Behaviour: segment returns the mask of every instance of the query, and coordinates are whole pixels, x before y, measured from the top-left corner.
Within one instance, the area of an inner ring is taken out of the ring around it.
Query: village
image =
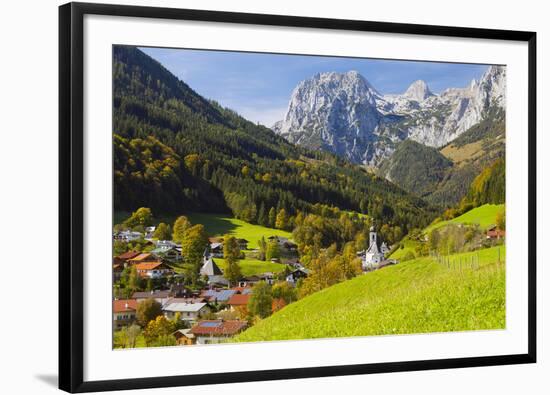
[[[194,287],[184,283],[184,275],[175,270],[183,260],[181,245],[169,240],[157,240],[153,238],[155,227],[151,225],[142,232],[126,230],[114,232],[113,239],[119,243],[130,243],[140,240],[147,246],[148,252],[130,250],[113,257],[113,279],[114,289],[113,312],[113,329],[122,339],[115,347],[135,347],[137,334],[143,334],[153,338],[146,346],[209,344],[226,342],[255,323],[254,316],[264,318],[296,300],[296,288],[308,275],[310,271],[300,263],[296,244],[288,238],[274,235],[267,237],[267,242],[279,249],[278,258],[271,258],[271,263],[281,265],[282,269],[278,273],[266,272],[241,277],[236,281],[231,282],[216,261],[224,258],[224,237],[208,237],[208,245],[203,252],[200,270],[200,284]],[[356,251],[364,274],[398,262],[386,258],[390,250],[384,241],[380,243],[375,227],[370,227],[369,246],[365,251]],[[118,286],[132,271],[138,276],[139,289],[131,293],[122,294]],[[240,252],[257,253],[256,249],[249,249],[248,239],[235,238]],[[154,332],[155,325],[161,328],[162,335]],[[265,292],[265,287],[270,287],[269,292]]]

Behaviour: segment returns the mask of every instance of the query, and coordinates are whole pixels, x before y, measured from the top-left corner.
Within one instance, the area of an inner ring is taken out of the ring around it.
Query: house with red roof
[[[115,330],[119,329],[123,327],[131,325],[136,319],[137,301],[134,299],[120,299],[113,301],[113,326]]]
[[[203,320],[192,327],[190,333],[194,335],[196,344],[215,344],[224,342],[246,329],[247,325],[247,321],[231,320],[226,321],[222,320]]]
[[[487,231],[486,238],[488,239],[495,240],[504,239],[505,237],[505,231],[499,228],[496,225],[492,225],[494,226],[489,227]]]
[[[169,275],[173,274],[173,269],[169,266],[159,261],[152,261],[150,262],[142,262],[135,265],[138,275],[145,278],[160,278]]]
[[[248,303],[249,299],[250,301],[251,294],[247,293],[248,294],[235,294],[231,296],[227,302],[227,305],[231,307],[229,308],[232,310],[239,307],[247,307]]]
[[[151,262],[158,261],[158,259],[154,254],[150,253],[139,253],[139,254],[127,260],[127,264],[133,265],[145,262]]]

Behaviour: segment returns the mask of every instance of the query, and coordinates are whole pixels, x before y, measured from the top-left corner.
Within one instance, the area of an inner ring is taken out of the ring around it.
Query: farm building
[[[299,279],[303,279],[307,277],[309,273],[309,270],[305,268],[301,267],[294,270],[286,276],[286,280],[289,284],[294,285],[296,284]]]
[[[180,345],[191,345],[195,343],[195,336],[191,333],[191,329],[179,329],[173,333],[173,335],[176,339],[177,344]]]

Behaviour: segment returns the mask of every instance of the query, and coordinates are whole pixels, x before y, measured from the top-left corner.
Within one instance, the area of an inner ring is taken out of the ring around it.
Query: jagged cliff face
[[[368,143],[374,141],[375,132],[380,122],[381,115],[377,109],[377,97],[381,96],[359,73],[352,71],[344,74],[338,73],[328,73],[318,74],[310,79],[301,82],[294,90],[284,119],[272,128],[291,142],[314,148],[326,149],[356,162],[361,162],[364,148]]]
[[[284,119],[274,125],[273,129],[291,142],[314,148],[322,148],[347,158],[354,162],[375,166],[393,153],[396,144],[408,138],[432,147],[441,147],[457,137],[469,128],[480,122],[491,106],[505,107],[505,67],[490,66],[479,81],[474,81],[466,88],[449,88],[438,95],[433,94],[424,81],[416,81],[401,95],[382,95],[357,72],[316,74],[313,78],[301,82],[294,90]]]

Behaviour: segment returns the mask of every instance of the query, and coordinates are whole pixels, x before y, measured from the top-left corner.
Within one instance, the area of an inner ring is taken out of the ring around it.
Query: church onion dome
[[[374,226],[371,226],[370,229],[371,232],[374,232],[375,229]]]

